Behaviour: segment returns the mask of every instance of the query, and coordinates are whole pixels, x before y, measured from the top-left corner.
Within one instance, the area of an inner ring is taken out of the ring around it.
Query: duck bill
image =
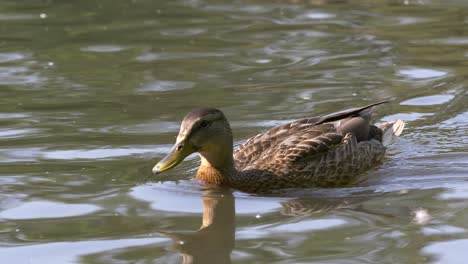
[[[154,174],[158,174],[173,168],[183,161],[186,157],[195,152],[195,149],[187,144],[183,144],[183,142],[179,144],[177,144],[172,148],[171,152],[160,161],[153,167],[152,171]]]

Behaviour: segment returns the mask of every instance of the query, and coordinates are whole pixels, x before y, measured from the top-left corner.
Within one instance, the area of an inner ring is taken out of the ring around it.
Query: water
[[[468,4],[464,1],[419,0],[391,1],[166,1],[10,1],[0,2],[0,257],[7,263],[397,263],[466,263],[468,243],[468,133],[467,86]],[[195,106],[220,106],[231,122],[237,143],[270,127],[303,117],[323,114],[389,98],[395,101],[377,109],[377,122],[402,118],[408,124],[400,140],[390,147],[386,162],[366,175],[369,180],[354,188],[298,190],[266,197],[209,189],[191,180],[199,160],[195,155],[172,171],[143,183],[153,166],[171,147],[182,117]]]

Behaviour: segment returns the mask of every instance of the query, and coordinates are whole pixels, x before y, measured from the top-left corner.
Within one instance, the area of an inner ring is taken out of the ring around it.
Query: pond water
[[[0,256],[4,263],[375,263],[466,263],[468,253],[468,2],[435,0],[351,1],[342,0],[238,1],[187,0],[165,1],[141,0],[23,1],[5,0],[0,2]],[[220,107],[232,123],[236,144],[268,128],[299,118],[323,114],[393,98],[391,103],[377,107],[376,122],[400,118],[408,122],[401,138],[389,148],[385,162],[365,175],[368,180],[352,188],[299,190],[267,197],[207,188],[192,180],[199,162],[197,156],[190,157],[173,171],[146,180],[154,164],[168,152],[184,115],[196,106]]]

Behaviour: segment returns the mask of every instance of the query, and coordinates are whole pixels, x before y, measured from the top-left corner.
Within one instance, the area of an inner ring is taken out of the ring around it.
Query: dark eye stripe
[[[213,120],[209,121],[206,120],[202,120],[198,122],[188,130],[187,135],[190,135],[194,133],[199,130],[199,129],[208,127],[209,126],[214,122],[218,120],[217,118],[217,120]]]
[[[203,127],[207,127],[211,124],[208,122],[209,121],[203,120],[201,121],[199,126],[205,128]]]

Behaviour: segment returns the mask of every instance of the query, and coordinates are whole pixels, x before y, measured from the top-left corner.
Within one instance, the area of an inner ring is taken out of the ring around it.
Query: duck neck
[[[232,179],[236,174],[236,170],[234,165],[233,154],[233,149],[232,144],[228,146],[221,146],[214,148],[209,151],[200,151],[201,163],[197,173],[197,179],[203,180],[205,182],[210,184],[223,185],[229,185]]]

